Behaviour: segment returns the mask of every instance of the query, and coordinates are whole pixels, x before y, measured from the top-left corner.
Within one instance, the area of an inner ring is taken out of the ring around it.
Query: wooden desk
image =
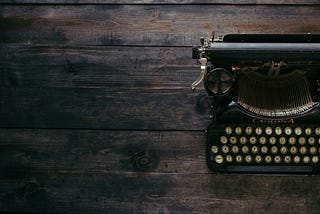
[[[191,57],[191,48],[201,36],[209,36],[213,30],[218,35],[232,33],[320,33],[320,6],[318,0],[284,1],[267,0],[263,2],[252,0],[218,0],[213,3],[207,0],[195,1],[190,0],[178,1],[169,0],[148,2],[123,0],[116,2],[105,0],[64,1],[60,0],[2,0],[0,4],[0,159],[0,213],[201,213],[320,213],[320,177],[288,176],[213,175],[208,171],[205,161],[205,130],[210,122],[209,111],[204,105],[196,105],[204,92],[201,87],[193,94],[189,85],[198,77],[199,67]]]

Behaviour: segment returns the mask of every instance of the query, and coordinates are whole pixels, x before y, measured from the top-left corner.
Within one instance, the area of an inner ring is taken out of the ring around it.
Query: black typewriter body
[[[206,154],[208,167],[214,172],[219,173],[306,174],[320,174],[320,35],[232,35],[225,35],[222,39],[205,41],[201,39],[201,46],[193,47],[193,58],[197,59],[201,65],[201,74],[197,81],[192,85],[193,89],[203,79],[205,88],[212,101],[212,121],[207,130],[207,137]]]

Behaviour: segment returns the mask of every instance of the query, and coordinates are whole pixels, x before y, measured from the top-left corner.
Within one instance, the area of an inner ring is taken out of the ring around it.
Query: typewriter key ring
[[[208,73],[205,78],[205,87],[208,92],[209,93],[215,95],[223,95],[229,92],[232,87],[233,83],[233,78],[229,71],[223,68],[217,68],[213,69],[209,72]]]

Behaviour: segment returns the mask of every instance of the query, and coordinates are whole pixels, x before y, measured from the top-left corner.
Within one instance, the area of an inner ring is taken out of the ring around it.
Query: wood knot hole
[[[37,182],[33,181],[31,181],[27,182],[23,187],[23,190],[22,191],[24,196],[29,195],[31,195],[37,192],[38,192],[39,188],[39,184]]]
[[[146,171],[152,168],[154,164],[154,162],[153,164],[155,158],[152,158],[150,154],[150,153],[143,151],[141,152],[136,153],[131,157],[131,161],[133,169],[137,171]]]

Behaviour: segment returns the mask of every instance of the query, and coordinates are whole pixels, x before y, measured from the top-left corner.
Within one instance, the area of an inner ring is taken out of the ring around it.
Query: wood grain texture
[[[261,213],[277,211],[285,214],[289,209],[291,213],[316,213],[319,208],[319,177],[309,177],[293,176],[285,177],[238,175],[229,176],[209,174],[205,167],[204,158],[203,132],[171,132],[103,131],[81,130],[36,130],[0,129],[1,166],[0,183],[0,211],[5,212],[50,213],[104,213],[108,212],[125,213],[139,213],[143,212],[152,213],[166,212],[171,213],[204,213],[209,211],[216,213],[234,212],[243,213]],[[148,157],[157,164],[144,164],[137,168],[137,163],[143,157]]]
[[[199,0],[132,0],[92,0],[0,0],[0,183],[0,213],[211,213],[318,213],[320,209],[320,180],[318,176],[279,176],[217,175],[209,173],[205,161],[205,130],[211,121],[209,117],[211,104],[202,90],[192,93],[189,86],[197,77],[199,70],[198,65],[191,58],[191,46],[198,43],[199,37],[209,35],[214,30],[217,35],[233,33],[320,33],[320,3],[316,0],[279,0]]]
[[[265,6],[249,5],[245,6],[233,5],[97,5],[77,5],[51,6],[42,5],[18,6],[2,5],[1,10],[0,26],[2,30],[0,37],[1,43],[20,43],[34,45],[39,44],[62,45],[122,45],[175,46],[190,46],[198,42],[200,36],[209,36],[213,30],[218,36],[230,33],[320,33],[320,26],[318,22],[320,14],[320,7],[312,6],[277,6],[273,5]]]
[[[51,88],[8,88],[2,87],[0,90],[0,127],[59,128],[76,128],[99,129],[139,129],[166,130],[170,129],[177,130],[203,130],[209,125],[209,109],[204,109],[197,106],[197,94],[183,90],[149,90],[112,91],[103,89]]]
[[[66,130],[60,129],[56,130],[36,129],[0,129],[0,170],[2,176],[17,177],[18,179],[20,175],[15,175],[15,171],[19,170],[62,171],[70,172],[77,171],[100,173],[153,172],[162,173],[183,173],[187,174],[208,172],[205,159],[205,141],[206,135],[204,131],[192,132],[188,131],[125,131],[95,130]]]
[[[302,1],[294,0],[277,0],[279,1],[273,0],[0,0],[0,4],[65,4],[63,5],[70,4],[164,4],[162,5],[169,4],[230,4],[235,5],[252,4],[263,5],[274,4],[297,5],[316,5],[320,2],[316,0],[306,0]]]
[[[68,48],[64,47],[30,46],[4,45],[0,55],[0,86],[13,87],[62,87],[85,88],[104,88],[113,90],[146,89],[184,89],[188,92],[191,92],[191,84],[198,76],[200,72],[200,67],[196,61],[192,59],[191,52],[191,48],[185,47],[95,47],[97,46]],[[203,88],[201,84],[198,89]]]
[[[320,208],[319,197],[319,177],[305,177],[239,176],[230,176],[206,174],[183,174],[149,173],[145,174],[137,173],[123,173],[119,174],[99,173],[71,172],[19,171],[24,176],[19,179],[5,178],[0,178],[0,209],[4,212],[8,211],[15,212],[48,213],[177,213],[318,213]]]

